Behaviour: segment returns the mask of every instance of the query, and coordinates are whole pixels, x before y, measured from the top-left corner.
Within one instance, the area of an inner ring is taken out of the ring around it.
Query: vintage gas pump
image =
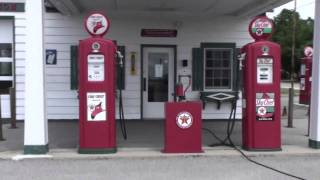
[[[80,123],[79,132],[80,134],[79,153],[111,153],[116,152],[116,140],[115,117],[115,61],[116,47],[113,41],[104,39],[103,38],[109,28],[110,23],[105,15],[98,13],[93,13],[86,18],[85,23],[86,29],[91,36],[92,37],[79,41],[79,92],[79,115]]]
[[[309,46],[308,46],[304,48],[304,55],[306,56],[301,59],[300,79],[300,88],[299,103],[308,105],[310,104],[311,90],[311,84],[312,68],[312,64],[313,48]]]
[[[279,45],[273,42],[268,41],[272,34],[273,30],[273,22],[264,16],[255,18],[250,24],[249,29],[250,34],[255,40],[255,42],[245,45],[241,50],[244,55],[244,77],[243,106],[243,120],[242,124],[243,148],[247,150],[281,150],[281,132],[280,119],[280,71],[281,65],[280,52],[281,50]]]

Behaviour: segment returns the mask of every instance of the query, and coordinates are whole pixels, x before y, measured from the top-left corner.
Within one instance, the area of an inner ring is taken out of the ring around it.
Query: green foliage
[[[293,27],[293,15],[297,16],[296,17],[296,34],[295,45],[295,74],[299,74],[300,66],[300,60],[303,56],[303,50],[305,46],[312,46],[313,42],[313,32],[314,20],[310,18],[305,20],[300,18],[299,13],[295,13],[290,10],[284,9],[279,15],[275,17],[274,21],[275,25],[275,32],[273,35],[272,40],[280,44],[282,49],[282,67],[283,71],[290,72],[291,70],[292,43]],[[285,78],[287,77],[282,77]]]

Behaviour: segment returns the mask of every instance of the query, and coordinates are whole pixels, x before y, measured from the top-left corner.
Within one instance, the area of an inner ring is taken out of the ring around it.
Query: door
[[[8,87],[12,87],[13,85],[13,53],[13,19],[0,19],[0,72],[0,89],[5,89]],[[10,111],[10,99],[9,95],[0,95],[1,97],[0,103],[1,107],[1,117],[4,118],[9,118],[11,114]]]
[[[143,112],[143,118],[148,119],[155,119],[164,118],[164,103],[168,101],[173,101],[174,99],[173,95],[174,91],[174,54],[175,48],[171,47],[144,47],[143,50]]]

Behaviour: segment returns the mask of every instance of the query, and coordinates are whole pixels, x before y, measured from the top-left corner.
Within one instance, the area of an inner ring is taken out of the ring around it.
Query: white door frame
[[[144,101],[146,97],[145,92],[147,89],[147,85],[145,77],[146,77],[146,73],[144,71],[146,64],[142,63],[144,62],[144,50],[147,48],[160,48],[158,49],[165,48],[169,48],[173,50],[173,63],[170,64],[173,65],[173,70],[170,68],[172,72],[171,71],[171,75],[169,78],[173,76],[173,81],[169,81],[168,83],[170,83],[168,88],[172,88],[171,89],[172,92],[169,92],[168,97],[171,101],[174,101],[176,97],[175,98],[174,91],[176,82],[177,62],[177,46],[175,45],[156,45],[146,44],[142,44],[141,47],[141,110],[141,119],[161,119],[165,118],[163,114],[163,117],[156,117],[152,118],[150,117],[146,117],[144,112],[145,110],[144,105]]]

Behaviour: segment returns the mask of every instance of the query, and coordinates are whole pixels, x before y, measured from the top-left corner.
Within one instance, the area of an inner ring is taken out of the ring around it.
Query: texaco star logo
[[[176,123],[178,126],[179,127],[183,129],[187,129],[187,128],[191,127],[192,123],[193,123],[193,119],[192,115],[188,112],[181,112],[177,115],[176,119]]]
[[[258,114],[262,116],[266,114],[267,112],[266,108],[264,107],[259,107],[258,110]]]

